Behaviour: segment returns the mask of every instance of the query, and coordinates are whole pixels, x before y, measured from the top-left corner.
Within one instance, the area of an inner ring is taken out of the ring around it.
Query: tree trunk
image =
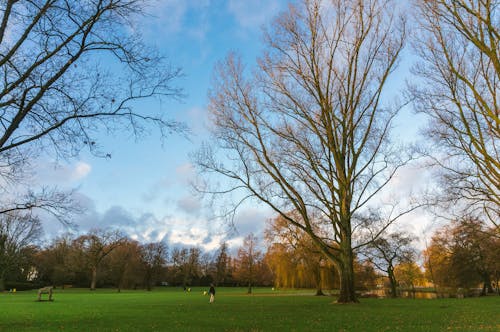
[[[124,275],[122,274],[117,284],[118,288],[117,290],[120,294],[122,288],[123,288],[124,279]]]
[[[323,296],[325,295],[324,292],[323,292],[321,287],[317,287],[315,296]]]
[[[483,296],[487,295],[488,294],[493,293],[493,290],[491,284],[491,279],[489,273],[484,273],[483,276],[483,288],[481,294]]]
[[[396,279],[394,275],[394,272],[392,267],[389,267],[388,272],[387,270],[390,283],[390,292],[391,298],[397,298],[397,283]]]
[[[500,297],[500,275],[498,271],[495,271],[495,282],[497,295],[499,295]]]
[[[314,272],[314,276],[316,287],[316,296],[324,296],[324,294],[322,290],[322,285],[321,270],[321,266],[319,261],[318,264],[318,265]]]
[[[0,276],[0,292],[4,291],[5,289],[5,278],[3,274],[1,275]]]
[[[124,281],[125,275],[124,277],[124,273],[122,273],[117,283],[117,289],[118,287],[117,291],[120,293],[122,288],[123,288]]]
[[[355,280],[353,264],[353,255],[349,240],[348,248],[344,248],[344,250],[340,253],[339,258],[341,263],[339,267],[340,287],[340,294],[337,303],[358,303],[355,291]]]
[[[95,290],[96,286],[97,273],[97,269],[94,265],[94,267],[92,267],[91,280],[90,290]]]
[[[248,285],[248,289],[247,293],[250,294],[252,293],[252,285],[250,282]]]

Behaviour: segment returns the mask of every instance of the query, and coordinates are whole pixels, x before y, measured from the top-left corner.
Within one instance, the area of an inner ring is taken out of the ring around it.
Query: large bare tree
[[[356,302],[353,265],[355,248],[364,244],[352,242],[374,217],[384,221],[377,230],[371,230],[371,238],[376,237],[387,225],[404,212],[396,208],[373,210],[381,200],[377,198],[396,173],[409,159],[391,143],[389,135],[392,123],[398,109],[382,104],[381,99],[388,78],[395,68],[405,40],[405,21],[398,15],[397,2],[383,0],[349,1],[332,0],[328,1],[305,0],[277,18],[265,35],[266,51],[258,61],[258,66],[252,76],[247,72],[237,56],[231,53],[216,69],[210,95],[209,109],[213,122],[213,141],[201,149],[196,162],[202,173],[207,173],[207,192],[225,193],[243,191],[235,196],[244,199],[252,197],[268,205],[288,222],[310,236],[314,243],[336,266],[340,274],[340,302]],[[219,191],[210,185],[218,182],[222,186]],[[379,212],[389,212],[380,219]]]
[[[79,1],[57,0],[5,0],[0,3],[0,185],[6,191],[13,190],[8,185],[13,183],[17,185],[27,174],[22,172],[41,152],[59,157],[73,157],[83,148],[87,148],[95,154],[105,156],[96,137],[97,132],[125,129],[128,133],[139,135],[153,124],[157,125],[162,134],[181,129],[179,124],[166,118],[161,112],[136,108],[136,101],[147,98],[169,96],[179,96],[180,91],[171,85],[173,79],[179,75],[179,70],[169,67],[158,53],[144,44],[133,22],[144,10],[148,2],[144,0],[89,0]],[[22,202],[21,206],[36,205],[37,199]],[[52,198],[55,204],[58,198],[45,195],[45,200]]]
[[[500,0],[416,0],[420,15],[420,30],[415,45],[421,60],[414,70],[421,78],[411,90],[415,98],[417,110],[431,116],[431,121],[427,133],[435,144],[437,152],[434,156],[434,161],[441,166],[441,184],[444,189],[446,209],[455,206],[465,209],[467,214],[474,212],[487,215],[492,222],[499,227],[500,207],[500,94],[500,50],[499,46],[500,34]]]

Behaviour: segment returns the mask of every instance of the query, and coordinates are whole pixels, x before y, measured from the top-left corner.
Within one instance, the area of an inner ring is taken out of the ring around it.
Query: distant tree
[[[433,282],[437,291],[440,287],[444,287],[448,286],[451,287],[456,284],[455,279],[451,273],[451,258],[452,252],[448,244],[448,238],[450,237],[449,230],[450,229],[442,228],[435,231],[430,243],[423,252],[424,256],[424,265],[426,277]]]
[[[270,263],[278,275],[276,277],[283,279],[283,274],[298,273],[305,275],[301,279],[308,277],[312,280],[313,285],[316,289],[316,295],[323,295],[322,287],[324,283],[323,274],[327,266],[327,259],[323,253],[317,248],[311,238],[304,232],[288,222],[280,216],[269,221],[265,233],[265,237],[267,242],[271,244],[270,249],[266,255]],[[292,287],[295,285],[288,285],[284,287]],[[290,275],[285,278],[291,280]],[[293,278],[295,281],[299,278]],[[300,285],[302,288],[306,285]]]
[[[483,287],[482,293],[492,292],[491,281],[497,266],[498,257],[494,255],[498,252],[498,238],[494,236],[484,227],[484,223],[472,217],[464,217],[436,231],[429,246],[425,252],[426,270],[432,268],[433,275],[435,283],[442,286],[470,288],[482,283]]]
[[[34,242],[39,240],[42,233],[41,221],[37,217],[30,214],[22,214],[17,211],[6,214],[0,214],[0,291],[5,290],[5,278],[8,272],[19,266],[24,257],[25,249],[29,248]]]
[[[200,248],[198,247],[193,247],[189,249],[188,262],[186,268],[187,274],[189,277],[190,283],[191,285],[195,284],[198,285],[202,274],[201,267],[201,261],[202,253]]]
[[[201,266],[200,264],[201,252],[200,248],[184,248],[180,249],[175,247],[172,253],[172,269],[171,274],[173,274],[174,283],[182,285],[184,287],[199,283],[199,280],[201,276]]]
[[[20,282],[30,284],[35,287],[37,286],[36,279],[37,275],[36,264],[36,260],[40,247],[33,244],[22,248],[20,258],[16,267],[7,276],[6,281]]]
[[[230,257],[228,251],[228,246],[226,242],[222,242],[216,254],[215,261],[215,271],[214,280],[216,286],[220,285],[224,285],[228,278],[229,271],[230,265],[229,266]]]
[[[263,258],[262,252],[258,248],[258,240],[256,236],[252,233],[251,233],[245,237],[243,241],[243,245],[238,249],[237,256],[235,260],[235,264],[236,268],[234,272],[235,278],[248,287],[247,293],[252,294],[252,286],[257,282],[258,265],[259,261]]]
[[[371,290],[375,288],[377,284],[377,280],[379,279],[380,275],[376,271],[374,265],[369,261],[360,261],[356,259],[354,266],[354,271],[356,275],[356,288],[359,290]]]
[[[389,280],[391,297],[397,297],[397,291],[398,281],[394,272],[395,267],[400,264],[412,262],[415,256],[415,250],[411,245],[415,238],[401,233],[392,233],[374,240],[367,246],[364,253],[367,257],[369,261],[373,263],[377,268],[385,273]]]
[[[435,154],[432,155],[436,164],[440,166],[440,186],[444,189],[441,202],[446,211],[456,211],[459,215],[465,213],[485,214],[492,223],[499,227],[500,195],[500,112],[499,100],[500,82],[500,7],[498,1],[470,0],[418,0],[416,14],[420,28],[415,36],[415,49],[421,60],[413,70],[420,78],[411,88],[417,110],[430,116],[430,125],[425,135],[434,143]]]
[[[390,130],[399,108],[381,104],[387,80],[396,67],[405,39],[405,23],[398,14],[397,2],[384,0],[335,0],[331,1],[305,0],[290,6],[288,11],[275,19],[265,36],[266,48],[258,63],[258,68],[248,75],[238,56],[230,54],[225,61],[216,67],[210,95],[209,109],[213,122],[213,139],[202,148],[196,160],[201,173],[205,173],[215,185],[200,189],[218,195],[243,190],[242,197],[255,198],[267,205],[291,224],[306,233],[317,247],[338,268],[340,284],[339,303],[357,302],[353,267],[359,232],[367,226],[370,205],[376,204],[374,199],[391,180],[398,170],[411,159],[390,143]],[[405,212],[399,205],[384,213],[382,229]],[[216,174],[224,177],[229,187],[221,188]],[[219,156],[226,156],[230,162],[221,162]]]
[[[141,254],[141,247],[138,242],[127,238],[125,238],[108,256],[106,260],[107,275],[110,280],[117,288],[118,292],[125,288],[134,288],[138,285],[144,282],[145,266]]]
[[[293,252],[286,246],[280,243],[272,243],[267,246],[267,250],[265,254],[265,259],[273,274],[274,278],[274,286],[277,288],[292,288],[301,287],[302,285],[298,284],[297,276],[298,262],[294,258]]]
[[[491,278],[493,273],[494,267],[490,265],[491,261],[489,258],[495,249],[496,239],[489,234],[481,221],[474,218],[466,217],[459,220],[454,225],[452,232],[453,236],[452,241],[452,245],[453,255],[451,261],[452,267],[456,272],[457,278],[461,284],[466,284],[468,280],[466,280],[468,274],[467,271],[470,270],[477,275],[483,284],[482,294],[492,293]],[[494,259],[498,262],[498,256]]]
[[[215,273],[215,262],[213,259],[213,255],[212,255],[207,252],[202,252],[202,254],[200,258],[200,276],[199,285],[206,286],[210,285],[210,284],[214,283],[215,277],[214,279]]]
[[[34,265],[37,271],[37,280],[45,284],[57,286],[68,284],[72,284],[74,282],[75,272],[73,269],[74,264],[71,261],[72,242],[73,238],[68,234],[53,239],[49,245],[37,253],[36,260]]]
[[[166,245],[162,242],[156,242],[154,243],[149,243],[141,246],[140,251],[142,262],[144,266],[144,284],[149,292],[152,288],[153,284],[158,280],[165,264],[166,264],[168,257],[168,250]]]
[[[85,263],[85,265],[90,271],[90,290],[95,290],[96,286],[99,267],[105,258],[124,241],[125,237],[120,231],[108,231],[100,229],[93,229],[88,234],[80,236],[74,240],[72,245],[74,249],[79,250]]]
[[[187,279],[186,274],[186,266],[188,258],[188,250],[185,248],[179,249],[181,248],[174,248],[171,253],[171,266],[169,272],[170,277],[169,280],[170,284],[186,286]]]
[[[421,284],[424,279],[424,274],[421,269],[416,263],[416,262],[411,260],[407,260],[400,263],[394,267],[394,274],[396,278],[402,286],[412,290],[412,297],[415,298],[416,289],[416,285]]]
[[[141,0],[110,0],[88,1],[40,0],[21,1],[9,0],[0,2],[0,71],[2,78],[0,85],[0,173],[2,189],[6,189],[12,198],[18,198],[12,202],[2,201],[0,212],[16,209],[31,209],[42,206],[56,213],[72,207],[69,195],[51,190],[34,191],[16,197],[14,190],[25,180],[26,170],[36,157],[46,153],[59,157],[73,157],[84,147],[97,155],[106,156],[100,149],[96,134],[100,130],[112,131],[118,129],[126,129],[138,137],[145,132],[145,124],[157,125],[162,135],[182,129],[175,121],[168,120],[159,112],[137,111],[136,100],[179,96],[179,90],[172,87],[172,81],[179,76],[179,70],[171,68],[157,52],[144,44],[141,36],[133,26],[132,22],[143,14],[147,1]]]

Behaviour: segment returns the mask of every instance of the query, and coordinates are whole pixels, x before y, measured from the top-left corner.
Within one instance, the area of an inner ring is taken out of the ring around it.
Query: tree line
[[[222,243],[216,253],[205,253],[198,247],[169,249],[164,242],[141,243],[131,239],[120,232],[96,229],[82,235],[76,236],[69,234],[51,240],[49,244],[44,246],[35,245],[41,233],[41,224],[37,218],[31,219],[24,217],[8,218],[4,215],[0,221],[0,290],[15,288],[19,289],[40,287],[46,285],[53,285],[57,287],[84,287],[93,290],[99,287],[112,287],[119,290],[143,288],[149,290],[156,286],[163,285],[186,287],[214,284],[218,286],[248,286],[249,293],[254,285],[272,286],[273,282],[272,274],[264,260],[262,253],[257,247],[257,239],[252,235],[247,236],[233,258],[226,243]],[[25,228],[21,233],[20,224]]]
[[[314,245],[306,234],[288,228],[288,224],[279,216],[267,223],[263,244],[253,233],[245,237],[241,246],[232,255],[226,242],[222,242],[217,250],[205,253],[200,247],[176,247],[170,250],[164,242],[141,243],[131,239],[118,231],[94,230],[79,236],[68,234],[54,239],[45,246],[34,245],[41,233],[41,225],[37,218],[30,219],[26,216],[8,217],[3,216],[0,220],[0,289],[21,289],[53,285],[57,287],[84,287],[92,290],[104,287],[122,289],[151,289],[158,286],[175,286],[187,289],[193,286],[233,286],[248,287],[248,293],[252,293],[252,286],[262,286],[280,288],[316,288],[316,295],[325,295],[324,290],[338,289],[340,285],[337,269]],[[499,295],[500,277],[500,238],[495,236],[478,220],[468,217],[448,224],[436,230],[426,248],[420,251],[415,246],[415,236],[400,232],[381,238],[356,254],[354,265],[357,291],[364,292],[385,288],[387,296],[398,297],[402,289],[414,291],[419,287],[434,287],[437,292],[461,289],[464,293],[472,289],[480,288],[483,295],[496,291]]]

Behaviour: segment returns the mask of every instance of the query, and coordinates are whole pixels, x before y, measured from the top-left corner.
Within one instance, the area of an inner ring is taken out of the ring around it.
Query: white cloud
[[[265,23],[278,14],[282,9],[281,1],[275,0],[255,0],[251,1],[233,0],[229,0],[228,7],[229,12],[233,15],[240,26],[247,29],[251,29],[260,28]]]
[[[209,27],[209,23],[207,13],[211,6],[211,0],[156,0],[149,6],[147,13],[153,18],[146,25],[146,30],[155,35],[161,34],[165,37],[176,35],[182,33],[199,40],[204,39]]]
[[[178,32],[182,29],[183,21],[186,12],[188,8],[188,3],[184,0],[157,0],[152,3],[149,7],[148,14],[154,17],[155,27],[160,27],[162,32],[174,33]]]
[[[35,176],[35,182],[44,185],[73,185],[87,177],[92,172],[92,167],[90,164],[83,161],[79,161],[71,163],[63,163],[41,160],[37,160],[38,164]]]
[[[243,243],[244,237],[242,236],[238,237],[236,237],[231,239],[227,241],[227,244],[231,252],[236,252],[237,249],[243,245]]]
[[[191,246],[200,246],[204,241],[208,234],[207,230],[197,227],[185,230],[177,229],[173,230],[171,234],[169,239],[171,243],[176,244],[181,244]]]
[[[72,172],[71,177],[73,181],[79,180],[85,177],[91,172],[92,168],[90,164],[83,162],[80,161],[76,163]]]

